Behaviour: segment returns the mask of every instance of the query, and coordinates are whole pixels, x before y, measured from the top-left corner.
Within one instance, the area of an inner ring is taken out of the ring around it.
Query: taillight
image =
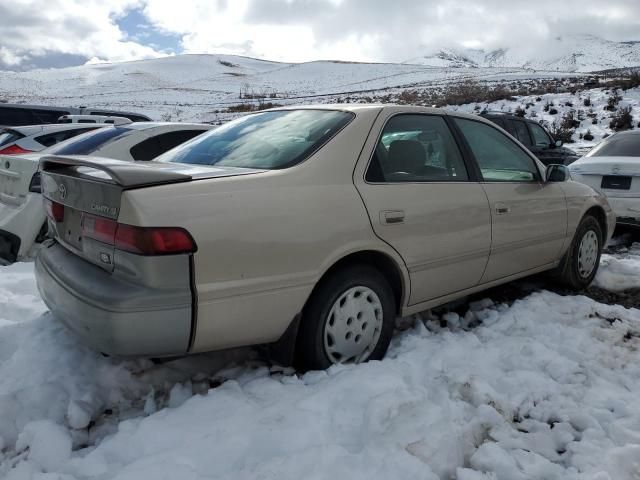
[[[41,177],[40,172],[35,172],[37,173],[34,173],[31,179],[29,186],[29,192],[40,193],[41,193]]]
[[[91,238],[110,245],[114,245],[115,239],[115,235],[118,224],[115,221],[90,215],[84,215],[82,222],[82,233],[84,237]]]
[[[197,250],[195,243],[189,232],[182,228],[174,227],[139,227],[115,222],[115,221],[91,215],[83,215],[83,236],[94,239],[109,245],[113,245],[116,249],[140,255],[161,255],[191,253]]]
[[[64,218],[64,205],[50,200],[45,198],[44,200],[45,208],[47,216],[57,223],[63,222]]]
[[[182,228],[166,227],[139,227],[122,224],[118,224],[115,237],[115,247],[118,249],[142,255],[159,255],[185,253],[195,252],[196,248],[194,240],[188,232]]]
[[[0,149],[0,154],[12,155],[19,154],[32,153],[32,151],[30,150],[25,149],[21,147],[16,144],[13,144],[1,150]]]

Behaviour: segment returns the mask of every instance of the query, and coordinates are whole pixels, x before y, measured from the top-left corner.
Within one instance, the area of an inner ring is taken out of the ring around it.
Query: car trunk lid
[[[592,175],[613,175],[636,176],[640,176],[640,157],[595,157],[584,157],[573,163],[570,168],[577,173]]]
[[[633,197],[640,196],[640,157],[584,157],[570,167],[571,171],[582,176],[582,180],[589,185],[612,197]]]
[[[205,167],[184,164],[151,162],[147,163],[136,163],[92,157],[72,156],[44,156],[40,162],[42,173],[42,190],[49,217],[49,227],[55,239],[69,250],[108,271],[113,271],[116,228],[138,228],[117,223],[120,210],[121,196],[123,191],[198,180],[258,173],[262,170],[228,167]]]

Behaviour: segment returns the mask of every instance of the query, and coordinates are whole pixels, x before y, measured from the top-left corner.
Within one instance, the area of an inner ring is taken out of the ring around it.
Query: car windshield
[[[88,155],[106,144],[122,137],[132,132],[132,130],[124,127],[106,127],[96,129],[77,136],[42,151],[41,153],[60,155]]]
[[[606,140],[589,152],[586,156],[589,157],[640,157],[640,134],[637,134],[621,134],[615,135]]]
[[[354,114],[341,111],[301,109],[264,112],[245,116],[230,122],[160,156],[155,161],[194,164],[266,169],[281,169],[296,165],[311,155],[348,123],[353,118]]]

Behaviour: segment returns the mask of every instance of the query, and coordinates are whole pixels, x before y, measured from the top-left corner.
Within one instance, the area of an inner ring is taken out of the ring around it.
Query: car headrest
[[[425,165],[426,155],[423,145],[418,140],[397,140],[390,143],[388,159],[387,163],[392,170],[397,172],[400,171],[411,173],[417,172]]]

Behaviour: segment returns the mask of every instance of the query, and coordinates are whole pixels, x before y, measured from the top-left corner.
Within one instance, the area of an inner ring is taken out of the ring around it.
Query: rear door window
[[[515,129],[516,137],[522,143],[527,146],[531,146],[532,144],[527,127],[525,122],[515,120],[511,123],[513,123]]]
[[[427,182],[468,181],[468,174],[460,152],[445,120],[441,116],[414,114],[404,114],[392,117],[385,125],[365,177],[368,182]]]

